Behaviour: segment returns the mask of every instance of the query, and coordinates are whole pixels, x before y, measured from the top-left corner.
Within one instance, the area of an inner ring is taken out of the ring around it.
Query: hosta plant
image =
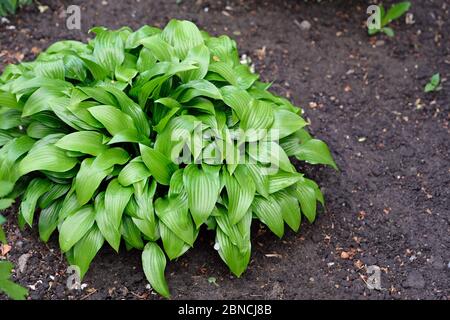
[[[311,222],[315,219],[317,201],[323,204],[323,197],[317,184],[297,171],[291,162],[290,156],[314,164],[321,163],[336,167],[325,143],[310,136],[300,110],[285,99],[268,92],[269,85],[261,82],[248,66],[241,64],[235,42],[226,36],[213,37],[201,31],[191,22],[173,20],[162,30],[147,25],[134,32],[127,27],[114,31],[94,27],[95,38],[87,44],[74,41],[63,41],[53,44],[34,61],[8,66],[1,77],[0,92],[0,196],[3,200],[21,198],[18,215],[20,226],[31,225],[37,220],[40,238],[45,242],[58,229],[60,247],[72,265],[78,266],[82,277],[101,247],[106,243],[117,251],[122,242],[127,249],[141,249],[143,269],[153,288],[163,296],[170,296],[164,273],[167,258],[174,260],[193,247],[202,225],[216,232],[216,250],[235,276],[240,276],[247,267],[251,252],[251,223],[258,219],[279,237],[283,236],[286,224],[296,232],[299,228],[302,214]]]
[[[0,17],[15,13],[17,9],[26,5],[30,5],[32,2],[32,0],[0,0]]]

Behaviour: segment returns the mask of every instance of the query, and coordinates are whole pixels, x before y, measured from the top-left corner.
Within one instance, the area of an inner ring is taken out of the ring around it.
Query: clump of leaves
[[[440,81],[440,75],[441,74],[437,73],[430,78],[429,82],[425,85],[424,90],[427,93],[431,92],[435,92],[441,90]]]
[[[13,268],[12,262],[4,261],[0,261],[0,293],[2,292],[9,296],[11,299],[20,300],[24,300],[28,292],[26,289],[16,284],[10,280],[11,272]],[[0,214],[0,243],[6,244],[6,237],[4,232],[2,228],[2,224],[6,223],[6,219]],[[2,199],[0,202],[0,211],[10,206],[13,201],[8,199]]]
[[[394,30],[388,26],[391,22],[401,17],[410,9],[411,5],[412,4],[408,1],[393,4],[387,12],[385,10],[383,5],[379,5],[379,19],[380,23],[378,27],[374,27],[369,25],[368,31],[369,35],[374,35],[380,32],[385,33],[387,36],[392,37],[395,35]]]
[[[169,291],[164,275],[167,257],[172,261],[193,247],[202,224],[216,232],[216,247],[221,258],[237,277],[248,267],[251,251],[250,233],[252,220],[259,220],[279,237],[283,236],[286,224],[295,231],[299,230],[302,214],[311,222],[315,220],[317,201],[323,205],[323,196],[317,184],[295,170],[289,156],[314,164],[336,166],[325,143],[312,137],[306,130],[307,123],[301,116],[301,111],[287,100],[268,91],[269,85],[259,81],[259,76],[240,63],[235,41],[226,36],[214,37],[200,31],[192,22],[173,20],[162,30],[147,25],[134,32],[127,27],[114,31],[95,27],[96,37],[87,44],[74,41],[61,41],[52,45],[34,61],[8,66],[0,79],[0,144],[0,197],[6,199],[21,198],[19,225],[32,225],[36,210],[40,212],[38,222],[40,238],[46,242],[57,228],[60,246],[70,263],[79,267],[82,277],[105,241],[118,252],[122,239],[127,249],[141,249],[143,269],[153,288],[162,295],[168,297]]]
[[[15,14],[18,8],[22,7],[26,5],[30,5],[32,2],[32,0],[0,0],[0,16],[6,16],[10,14]]]
[[[28,290],[10,280],[11,272],[13,268],[13,264],[8,261],[0,261],[0,293],[3,292],[12,299],[17,300],[25,300],[28,293]]]

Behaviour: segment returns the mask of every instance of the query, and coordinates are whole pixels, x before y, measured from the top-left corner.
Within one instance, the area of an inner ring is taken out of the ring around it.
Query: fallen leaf
[[[2,244],[1,246],[0,244],[0,255],[2,256],[6,256],[7,253],[11,251],[12,247],[10,245],[6,244]]]

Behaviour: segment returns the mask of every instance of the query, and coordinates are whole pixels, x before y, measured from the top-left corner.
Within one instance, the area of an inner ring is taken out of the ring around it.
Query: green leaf
[[[13,268],[13,264],[7,261],[0,261],[0,292],[3,292],[13,300],[24,300],[28,294],[28,290],[16,284],[10,280],[11,272]]]
[[[208,47],[202,44],[195,47],[190,48],[184,61],[184,62],[198,66],[198,69],[187,71],[181,72],[178,74],[181,79],[184,83],[188,83],[190,81],[194,80],[203,79],[207,73],[209,64],[210,57],[210,53]]]
[[[98,167],[94,164],[95,160],[92,158],[87,158],[82,162],[79,170],[75,179],[75,190],[77,197],[78,202],[81,206],[89,202],[92,198],[95,192],[98,188],[103,180],[111,173],[113,168],[103,169]]]
[[[118,179],[119,183],[124,186],[128,186],[137,182],[145,179],[151,176],[150,172],[147,168],[143,162],[141,157],[137,157],[132,160],[123,168],[119,174]]]
[[[238,277],[245,271],[250,260],[250,250],[242,254],[237,246],[233,245],[229,238],[220,229],[216,229],[216,242],[219,246],[219,254],[222,259],[227,265],[233,273]]]
[[[176,169],[176,165],[171,162],[165,155],[156,150],[141,144],[139,144],[140,151],[142,159],[144,163],[147,167],[152,176],[155,178],[158,183],[165,185],[169,185],[171,175]]]
[[[250,230],[252,217],[252,213],[249,209],[238,224],[232,224],[228,215],[225,208],[219,206],[215,208],[214,216],[217,222],[218,227],[225,233],[233,245],[237,246],[241,253],[245,253],[251,249],[250,238]]]
[[[300,226],[301,220],[301,215],[300,208],[298,200],[287,192],[283,190],[276,193],[273,196],[279,204],[281,209],[282,215],[284,220],[289,226],[293,231],[297,232]]]
[[[47,242],[52,234],[56,228],[58,224],[58,218],[60,210],[62,205],[62,201],[53,202],[49,207],[42,210],[39,217],[39,221],[38,226],[40,239],[44,242]]]
[[[24,106],[22,115],[23,117],[30,116],[39,112],[47,110],[52,110],[52,106],[55,106],[61,103],[65,99],[65,95],[60,88],[52,88],[42,87],[37,90],[29,97]]]
[[[83,278],[89,267],[89,266],[96,255],[103,245],[104,241],[104,238],[98,227],[94,224],[91,229],[87,232],[81,240],[77,242],[73,248],[73,258],[74,264],[80,268],[80,277]]]
[[[269,180],[266,168],[258,164],[248,164],[247,166],[248,172],[250,176],[253,180],[257,190],[258,194],[266,198],[268,198],[269,194]]]
[[[170,260],[174,260],[186,252],[191,246],[188,245],[165,225],[166,224],[159,222],[159,229],[161,234],[161,238],[163,243],[164,250],[169,258]]]
[[[384,26],[394,20],[398,18],[408,11],[410,9],[411,5],[410,1],[407,1],[403,2],[397,3],[391,6],[391,7],[386,13],[383,17],[381,22],[382,26]]]
[[[305,120],[298,115],[292,112],[282,109],[278,109],[273,111],[274,119],[269,136],[279,139],[284,138],[296,132],[302,128],[307,124]]]
[[[121,229],[121,233],[125,241],[134,248],[142,250],[144,248],[144,244],[142,240],[141,233],[139,229],[134,223],[132,219],[126,216],[124,216],[122,220]]]
[[[262,138],[266,134],[265,130],[270,128],[274,120],[274,113],[271,104],[263,101],[253,100],[250,106],[247,107],[242,115],[240,127],[245,130],[250,132],[246,132],[246,137],[248,141],[256,141]],[[260,132],[262,133],[258,132],[259,129],[264,129]]]
[[[1,108],[0,111],[0,129],[6,130],[17,127],[22,124],[21,113],[22,115],[21,111],[12,109],[1,112]]]
[[[433,84],[429,83],[427,83],[424,89],[425,93],[429,93],[430,92],[435,91],[435,86]]]
[[[269,193],[272,193],[271,194],[284,189],[294,184],[303,179],[303,175],[298,173],[286,172],[282,171],[278,171],[277,173],[269,176]]]
[[[34,178],[30,183],[26,190],[22,201],[20,207],[20,215],[23,217],[30,227],[32,226],[35,209],[38,201],[40,197],[50,190],[51,186],[52,186],[50,181],[46,179]]]
[[[93,55],[98,64],[106,70],[115,70],[116,66],[120,66],[125,58],[124,43],[118,31],[112,31],[104,30],[99,28],[95,28],[90,31],[94,31],[96,34]]]
[[[255,184],[253,180],[249,174],[247,169],[243,165],[239,165],[236,169],[233,176],[228,174],[229,173],[224,173],[225,181],[225,186],[227,191],[228,199],[228,212],[229,218],[232,224],[235,224],[241,220],[247,212],[250,207],[256,192],[256,188]]]
[[[122,131],[132,128],[134,128],[134,123],[130,116],[126,114],[117,108],[112,106],[106,105],[99,105],[88,109],[92,116],[105,126],[109,133],[114,136]]]
[[[156,243],[152,242],[148,242],[145,247],[142,254],[142,261],[144,272],[153,289],[166,298],[170,297],[168,286],[164,276],[164,273],[166,265],[166,258],[162,250]]]
[[[243,119],[244,115],[247,111],[246,110],[250,108],[253,100],[249,93],[245,90],[239,89],[233,86],[225,86],[220,89],[224,102],[233,109],[236,113],[239,119]]]
[[[173,198],[160,198],[155,201],[155,210],[157,215],[163,224],[179,237],[182,240],[189,245],[192,246],[194,242],[194,230],[195,228],[191,218],[188,212],[187,200],[184,195],[180,195]]]
[[[162,39],[160,34],[159,34],[141,39],[140,42],[144,47],[149,49],[152,55],[159,61],[178,62],[178,59],[176,55],[173,47],[168,43]]]
[[[0,199],[0,210],[4,210],[10,207],[14,204],[15,200],[13,199],[3,198],[5,199]],[[0,219],[0,224],[2,224],[2,217],[3,219],[2,215]]]
[[[109,169],[115,165],[122,165],[126,163],[129,159],[129,155],[128,152],[121,148],[111,148],[106,150],[100,154],[95,158],[94,163],[93,165],[100,169]]]
[[[380,30],[382,31],[388,36],[390,37],[394,37],[395,34],[393,29],[389,27],[384,27]]]
[[[223,77],[226,81],[236,87],[244,90],[249,88],[259,77],[258,75],[251,73],[248,67],[249,66],[241,65],[234,67],[227,63],[218,61],[210,64],[209,69],[210,72],[214,72],[218,74]]]
[[[440,75],[441,74],[437,73],[433,75],[430,80],[430,83],[435,86],[438,86],[440,82]]]
[[[119,228],[124,210],[130,200],[133,193],[133,187],[122,187],[116,178],[109,183],[105,193],[105,208],[108,213],[109,217],[108,218],[117,229]]]
[[[296,194],[301,206],[301,210],[311,224],[315,220],[316,214],[316,207],[317,209],[316,200],[316,194],[315,187],[308,179],[304,179],[304,180],[297,183]]]
[[[121,235],[118,226],[115,225],[115,219],[111,218],[109,213],[105,207],[105,193],[103,192],[96,197],[95,204],[95,220],[103,236],[106,240],[117,253],[119,250]]]
[[[256,196],[252,204],[252,210],[258,217],[262,222],[268,226],[270,230],[280,238],[284,235],[284,223],[281,208],[278,202],[271,196],[267,199],[257,196]]]
[[[200,45],[203,44],[203,37],[199,30],[195,24],[189,21],[183,20],[183,21],[172,19],[166,26],[161,34],[161,38],[171,45],[172,45],[176,54],[180,59],[184,59],[188,53],[190,49],[191,49]]]
[[[299,160],[303,160],[309,163],[314,164],[325,164],[329,165],[335,169],[338,169],[332,157],[327,145],[323,141],[316,139],[311,139],[300,145],[299,150],[297,157]]]
[[[220,184],[219,173],[220,167],[215,167],[207,165],[203,165],[201,169],[194,164],[190,164],[184,169],[183,178],[184,186],[188,196],[189,209],[197,227],[197,228],[208,219],[217,201],[220,189]]]
[[[177,99],[181,103],[185,103],[191,100],[196,97],[202,96],[207,97],[218,100],[222,100],[222,96],[220,90],[212,83],[208,81],[203,79],[193,80],[185,84],[179,86],[173,95],[173,98]]]
[[[100,133],[93,131],[79,131],[66,135],[58,141],[55,145],[59,148],[66,150],[75,151],[95,156],[97,156],[108,148],[104,143],[105,136]]]
[[[64,63],[62,59],[56,59],[58,60],[50,61],[40,61],[36,62],[36,65],[34,71],[37,76],[40,76],[51,79],[57,79],[64,80],[65,78],[65,68]]]
[[[71,187],[71,185],[67,184],[59,184],[57,183],[52,185],[48,192],[47,192],[39,198],[38,206],[42,209],[46,208],[50,205],[56,200],[63,196],[67,194]]]
[[[94,223],[95,219],[95,212],[93,206],[84,206],[73,214],[66,218],[66,219],[61,226],[59,236],[59,241],[60,247],[63,252],[66,252],[70,249],[87,233]]]
[[[64,150],[60,149],[53,145],[45,145],[32,150],[22,159],[19,165],[19,170],[21,175],[24,175],[30,172],[40,170],[46,170],[56,172],[64,172],[68,171],[74,167],[78,162],[76,158],[72,158],[67,156]]]

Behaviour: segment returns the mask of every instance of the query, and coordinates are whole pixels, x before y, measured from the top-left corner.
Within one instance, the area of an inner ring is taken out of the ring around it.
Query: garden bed
[[[402,19],[392,25],[397,33],[393,39],[382,35],[370,38],[363,26],[367,4],[360,1],[306,2],[300,1],[190,1],[109,1],[72,1],[82,8],[82,30],[66,30],[64,14],[66,1],[41,1],[50,8],[41,14],[34,6],[26,8],[0,25],[0,71],[8,64],[31,59],[54,41],[65,39],[87,40],[90,27],[100,25],[115,28],[127,25],[135,29],[144,24],[164,26],[170,18],[189,19],[213,35],[228,34],[237,40],[240,51],[251,57],[263,80],[274,81],[273,90],[304,108],[307,118],[312,118],[311,131],[316,137],[328,142],[340,172],[324,167],[300,166],[322,186],[326,201],[326,210],[321,212],[313,225],[303,223],[298,234],[289,231],[282,241],[262,227],[252,229],[253,253],[248,269],[239,280],[232,276],[213,248],[213,234],[203,229],[193,250],[168,266],[166,272],[174,299],[367,299],[448,299],[450,283],[450,208],[450,141],[449,137],[450,101],[448,80],[440,92],[425,94],[423,88],[431,75],[439,71],[444,79],[450,77],[450,8],[446,1],[414,1],[411,9],[416,23],[407,26]],[[141,252],[121,250],[119,255],[106,246],[94,260],[83,282],[88,285],[81,291],[66,290],[67,263],[58,248],[57,237],[53,236],[47,246],[39,240],[37,229],[18,230],[15,209],[5,212],[8,222],[5,227],[11,249],[5,257],[16,264],[28,257],[25,270],[21,273],[16,270],[14,278],[29,289],[31,299],[147,299],[160,297],[146,288],[147,282],[141,267]],[[365,284],[366,266],[381,267],[381,290],[369,290]],[[304,28],[303,20],[310,22],[310,28]]]

